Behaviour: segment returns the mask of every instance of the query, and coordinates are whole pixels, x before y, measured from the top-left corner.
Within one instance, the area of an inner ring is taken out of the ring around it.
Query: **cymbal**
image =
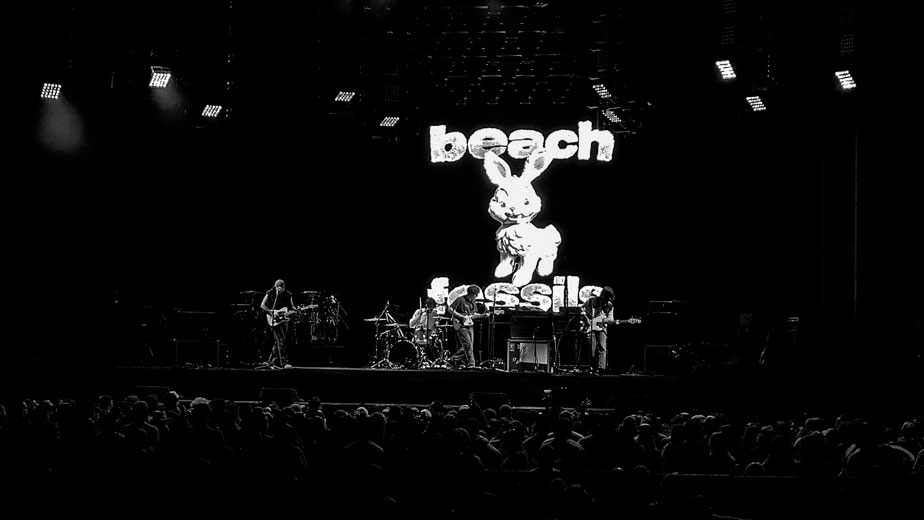
[[[387,327],[395,327],[408,328],[408,326],[407,324],[399,323],[390,323],[385,325]]]
[[[320,294],[320,291],[314,290],[304,290],[306,291],[301,291],[300,295],[301,294]]]
[[[363,321],[370,322],[384,322],[388,321],[387,318],[369,318],[367,319],[363,319]]]
[[[261,294],[261,291],[247,290],[239,292],[242,295],[250,295]]]
[[[440,328],[450,328],[454,326],[450,324],[446,324],[448,325],[438,325],[435,327]]]

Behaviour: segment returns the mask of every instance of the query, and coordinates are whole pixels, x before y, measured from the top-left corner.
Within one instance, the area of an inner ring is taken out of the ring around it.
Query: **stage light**
[[[392,127],[396,125],[399,119],[399,117],[389,116],[384,118],[380,124],[380,126],[387,127]]]
[[[736,75],[734,69],[731,64],[730,60],[722,60],[720,61],[716,61],[716,65],[720,73],[723,80],[727,80],[736,78]]]
[[[751,109],[756,112],[766,110],[766,107],[759,96],[748,96],[746,99],[750,105]]]
[[[850,90],[856,88],[856,84],[849,71],[848,70],[834,72],[839,81],[840,85],[843,90]]]
[[[594,84],[593,87],[594,89],[600,97],[600,98],[607,99],[611,98],[611,94],[606,87],[602,84]]]
[[[353,98],[355,96],[355,92],[344,91],[340,91],[335,98],[335,101],[340,102],[350,102]]]
[[[48,99],[58,99],[62,86],[59,84],[48,83],[44,83],[41,94],[41,98]]]
[[[622,119],[617,115],[615,113],[613,109],[607,109],[603,111],[604,116],[612,123],[621,123]]]
[[[222,109],[221,105],[206,105],[202,112],[202,116],[212,118],[216,118]]]
[[[151,78],[149,86],[153,88],[166,88],[171,77],[171,72],[167,67],[153,66],[151,68]]]

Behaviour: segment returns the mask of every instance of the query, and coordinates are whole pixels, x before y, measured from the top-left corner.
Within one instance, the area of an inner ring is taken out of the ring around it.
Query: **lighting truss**
[[[41,98],[48,99],[58,99],[61,91],[62,85],[58,84],[50,83],[44,83],[41,93]]]

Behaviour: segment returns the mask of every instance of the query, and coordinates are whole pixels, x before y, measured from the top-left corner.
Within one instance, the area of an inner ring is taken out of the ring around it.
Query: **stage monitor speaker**
[[[296,389],[292,388],[261,388],[259,399],[262,405],[266,405],[272,402],[276,402],[279,407],[285,407],[294,403],[299,400]]]
[[[201,366],[220,367],[221,350],[220,341],[216,339],[200,339],[174,338],[174,357],[173,362],[174,366]]]
[[[522,338],[512,337],[507,340],[507,371],[540,371],[549,372],[549,342],[544,339]]]
[[[690,375],[693,371],[693,362],[694,354],[691,347],[687,345],[655,344],[645,344],[643,355],[643,373],[650,375],[662,375],[678,377]]]

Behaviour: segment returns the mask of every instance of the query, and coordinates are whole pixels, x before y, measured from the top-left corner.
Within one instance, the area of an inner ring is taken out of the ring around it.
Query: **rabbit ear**
[[[540,175],[548,167],[552,160],[545,148],[535,148],[527,158],[521,177],[529,181],[531,181]]]
[[[484,166],[487,175],[492,184],[500,185],[506,181],[506,179],[510,177],[511,172],[507,163],[492,151],[486,151],[484,157]]]

